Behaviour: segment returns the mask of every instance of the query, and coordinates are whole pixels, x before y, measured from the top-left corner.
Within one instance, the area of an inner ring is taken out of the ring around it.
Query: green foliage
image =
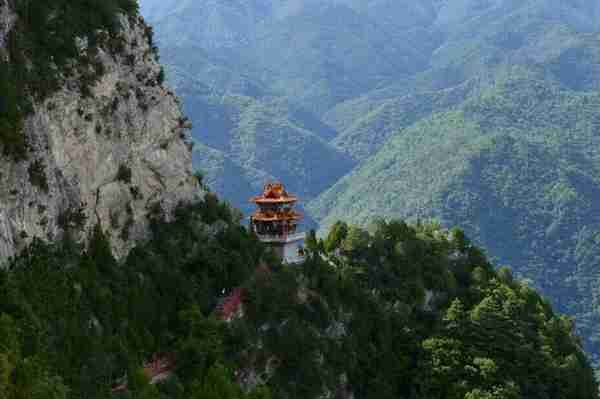
[[[157,82],[160,86],[161,85],[164,83],[165,79],[165,72],[163,67],[162,66],[157,77]]]
[[[209,377],[211,372],[215,372],[214,367],[219,367],[217,362],[223,358],[224,351],[223,338],[223,325],[213,318],[206,318],[197,306],[195,306],[188,310],[184,310],[180,312],[180,318],[183,322],[183,330],[185,335],[179,339],[177,343],[178,361],[179,375],[183,380],[188,382]]]
[[[227,364],[225,340],[227,336],[223,323],[205,316],[212,311],[221,292],[242,284],[257,264],[263,250],[259,242],[234,221],[230,207],[209,195],[206,200],[193,206],[177,208],[172,222],[156,219],[152,223],[150,241],[139,244],[121,264],[113,257],[109,240],[98,225],[92,230],[85,249],[68,239],[54,244],[46,244],[36,239],[20,256],[10,262],[9,271],[0,271],[0,374],[0,389],[22,359],[26,372],[20,373],[15,390],[21,395],[34,389],[42,396],[19,396],[13,398],[106,398],[113,383],[125,374],[129,376],[132,396],[143,398],[159,398],[162,393],[172,392],[189,395],[194,381],[204,381],[211,369],[219,364]],[[148,384],[141,372],[141,364],[154,353],[166,351],[177,353],[179,382],[173,382],[159,389]]]
[[[232,373],[220,364],[215,364],[207,372],[201,383],[197,382],[192,385],[192,399],[240,399],[244,397],[239,386],[232,381],[233,379]]]
[[[160,393],[157,387],[150,385],[150,382],[147,376],[146,376],[142,367],[137,367],[128,371],[128,376],[127,380],[128,386],[128,390],[134,398],[147,399],[160,399]]]
[[[194,172],[194,177],[197,181],[198,185],[203,185],[204,175],[201,171],[198,170]]]
[[[25,158],[26,148],[26,140],[23,131],[23,127],[22,112],[19,105],[20,101],[20,94],[12,80],[11,67],[5,63],[0,62],[0,142],[2,145],[2,151],[5,156],[12,156],[16,160],[21,160]]]
[[[318,398],[325,392],[352,392],[360,398],[526,398],[597,399],[597,386],[591,369],[573,333],[573,322],[555,314],[531,287],[499,276],[478,249],[430,222],[411,226],[403,222],[379,220],[370,232],[340,222],[330,236],[343,256],[327,255],[316,244],[304,266],[291,268],[275,263],[256,269],[268,256],[264,246],[238,222],[234,210],[211,194],[197,204],[178,207],[169,222],[157,214],[152,220],[149,240],[137,244],[125,260],[117,261],[112,254],[110,241],[98,225],[91,232],[85,247],[68,239],[50,245],[37,239],[0,274],[0,391],[8,398],[108,398],[111,385],[126,374],[129,390],[123,397],[151,399],[227,399]],[[159,385],[150,385],[140,365],[157,352],[174,352],[177,363],[174,377]],[[244,316],[227,324],[213,314],[219,297],[237,287],[243,288]],[[258,386],[246,393],[237,382],[249,373],[256,375]]]
[[[319,251],[319,244],[317,238],[315,229],[311,229],[306,236],[305,245],[308,251],[315,253]]]
[[[57,219],[57,223],[60,228],[65,231],[71,229],[77,230],[81,230],[84,226],[87,219],[85,212],[85,204],[81,204],[77,207],[69,207],[60,212]]]
[[[421,92],[408,95],[383,99],[371,99],[369,94],[340,104],[329,111],[323,118],[334,125],[339,125],[340,132],[333,141],[334,145],[357,160],[361,161],[366,160],[380,149],[388,139],[402,129],[408,127],[433,113],[449,109],[459,104],[466,99],[472,87],[466,83],[446,90]]]
[[[332,227],[325,241],[325,250],[330,253],[337,249],[348,234],[348,225],[344,222],[339,221],[335,223]]]
[[[341,249],[346,253],[355,253],[354,257],[358,257],[368,249],[370,238],[368,232],[356,226],[351,226],[348,230],[346,235],[341,243]]]
[[[130,167],[125,164],[120,164],[117,172],[116,179],[118,181],[120,181],[126,184],[131,184],[132,172]]]
[[[259,332],[261,326],[277,326],[283,319],[285,328],[267,329],[264,352],[245,355],[254,358],[267,358],[273,355],[283,363],[272,378],[275,395],[313,397],[307,386],[331,384],[341,372],[348,373],[353,392],[360,397],[455,398],[496,398],[597,397],[591,368],[573,337],[573,325],[560,320],[534,291],[517,282],[504,283],[475,247],[464,248],[464,239],[456,240],[457,234],[445,232],[431,225],[408,226],[404,223],[379,221],[378,225],[365,239],[367,243],[361,252],[346,252],[342,258],[330,257],[338,269],[331,267],[319,257],[312,257],[295,278],[287,273],[281,273],[266,280],[256,280],[254,291],[247,304],[247,330]],[[560,378],[565,362],[581,372],[578,384],[571,384]],[[434,292],[436,297],[429,312],[424,312],[423,300],[414,289],[419,286]],[[330,328],[341,322],[347,331],[340,335],[316,335],[313,330]],[[312,350],[325,357],[318,376],[313,376]],[[290,293],[308,292],[312,298],[303,302],[290,300]],[[346,311],[353,315],[349,321],[342,318]],[[304,354],[295,356],[296,347],[301,347]],[[293,364],[293,371],[285,367],[286,363]],[[462,253],[460,257],[453,256],[456,250]],[[362,231],[350,226],[349,231]],[[291,379],[298,383],[287,385]]]
[[[38,159],[33,161],[28,168],[29,179],[32,185],[38,187],[43,191],[47,193],[49,189],[48,182],[46,174],[46,168],[42,160]]]
[[[358,397],[371,398],[546,398],[594,398],[598,393],[592,370],[573,335],[573,325],[554,314],[536,292],[518,282],[504,283],[476,247],[464,248],[464,240],[456,240],[456,231],[449,233],[432,224],[410,226],[398,221],[380,221],[369,235],[359,234],[367,243],[361,252],[345,252],[341,259],[331,254],[325,260],[319,256],[311,257],[301,270],[286,270],[252,280],[246,305],[246,317],[233,327],[245,332],[240,336],[248,342],[240,347],[253,349],[249,352],[235,351],[242,364],[257,360],[261,369],[275,357],[280,365],[268,381],[276,397],[315,397],[320,386],[338,387],[338,376],[346,372],[352,392]],[[426,306],[417,287],[435,293],[433,301]],[[560,377],[566,367],[573,367],[571,375],[579,381],[573,384]],[[337,233],[343,224],[337,223]],[[262,346],[253,345],[259,339]]]
[[[198,97],[189,94],[188,89],[179,92],[183,99],[194,126],[193,137],[201,143],[194,147],[194,167],[205,172],[205,180],[213,190],[224,196],[235,205],[241,207],[247,206],[247,199],[257,192],[256,182],[275,178],[285,182],[287,190],[305,198],[313,197],[351,169],[354,164],[350,157],[342,153],[324,140],[326,127],[312,126],[311,122],[297,115],[300,111],[287,102],[261,100],[244,96],[212,95]],[[328,168],[322,168],[322,160],[327,160]],[[191,109],[190,104],[194,104],[195,108]]]
[[[103,73],[102,63],[97,59],[98,49],[102,47],[116,50],[112,44],[119,41],[120,25],[118,19],[120,14],[132,16],[137,15],[138,7],[136,0],[109,0],[103,1],[73,0],[57,0],[46,2],[32,2],[28,0],[13,0],[8,4],[18,17],[12,29],[8,34],[6,50],[9,61],[0,61],[0,144],[5,155],[9,155],[18,161],[26,156],[26,139],[23,132],[23,118],[32,111],[32,101],[41,101],[60,87],[65,77],[72,73],[74,67],[80,77],[79,86],[83,95],[89,94],[89,89]],[[87,44],[82,45],[80,39]]]

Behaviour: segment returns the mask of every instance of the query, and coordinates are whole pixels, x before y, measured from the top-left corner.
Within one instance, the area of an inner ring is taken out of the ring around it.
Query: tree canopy
[[[36,240],[0,273],[0,390],[5,398],[206,398],[224,399],[317,398],[325,392],[341,394],[351,392],[361,398],[578,398],[597,398],[597,386],[570,319],[554,313],[550,305],[535,290],[502,272],[497,272],[483,254],[459,230],[445,231],[437,224],[409,225],[401,221],[380,221],[369,231],[339,223],[327,247],[313,239],[305,264],[294,267],[279,264],[253,234],[240,225],[237,213],[210,193],[198,204],[178,207],[170,221],[157,213],[151,223],[151,238],[136,245],[127,258],[117,262],[102,229],[92,229],[87,247],[72,241],[67,237],[52,244]],[[175,353],[176,373],[163,383],[151,386],[141,367],[154,353]],[[219,300],[236,288],[243,289],[244,315],[227,323],[219,319],[214,311]],[[126,375],[129,391],[111,394],[111,386]]]

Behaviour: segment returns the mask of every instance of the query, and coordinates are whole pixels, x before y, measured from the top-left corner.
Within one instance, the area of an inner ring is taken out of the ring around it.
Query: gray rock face
[[[14,19],[14,15],[8,12],[8,8],[7,1],[9,0],[0,0],[0,49],[5,47],[5,40],[7,33],[11,30]]]
[[[98,223],[109,233],[118,257],[126,254],[134,240],[143,238],[147,230],[149,209],[158,203],[167,214],[180,202],[189,202],[200,198],[202,194],[193,174],[186,119],[182,115],[178,101],[172,93],[159,82],[160,67],[144,35],[145,25],[141,19],[135,21],[122,18],[125,49],[122,56],[99,52],[106,72],[92,90],[92,95],[85,99],[76,88],[75,80],[67,80],[63,88],[42,103],[34,103],[34,112],[25,120],[25,130],[30,148],[28,160],[16,163],[7,157],[0,156],[0,262],[13,255],[36,237],[51,239],[60,235],[69,216],[80,212],[85,215],[85,223],[75,231],[82,240],[90,229]],[[0,55],[13,18],[4,1],[0,0]],[[45,175],[47,186],[32,183],[32,170],[34,175]]]

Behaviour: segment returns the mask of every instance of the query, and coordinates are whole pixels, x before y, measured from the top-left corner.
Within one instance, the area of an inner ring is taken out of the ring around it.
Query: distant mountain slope
[[[248,214],[254,207],[248,201],[252,194],[258,193],[263,189],[262,182],[274,179],[271,175],[262,170],[241,167],[229,158],[222,152],[209,147],[200,143],[196,143],[193,152],[192,156],[194,167],[202,172],[203,178],[203,183],[207,184],[212,190],[221,193],[233,203],[240,205],[240,209]]]
[[[362,160],[376,151],[394,131],[403,128],[435,111],[440,111],[460,103],[479,90],[495,80],[497,75],[505,75],[511,71],[511,66],[520,65],[544,74],[544,78],[561,84],[574,90],[597,90],[600,86],[600,36],[592,30],[592,21],[572,18],[564,22],[554,20],[547,13],[546,7],[521,7],[504,17],[502,9],[494,9],[480,18],[491,19],[480,27],[481,19],[474,22],[469,19],[462,21],[470,27],[467,34],[463,27],[447,34],[447,39],[431,56],[429,68],[407,79],[398,80],[394,84],[368,92],[359,97],[339,103],[323,116],[323,120],[341,133],[333,142],[345,151]]]
[[[350,158],[339,152],[316,134],[286,117],[285,113],[278,109],[277,104],[260,102],[247,97],[231,96],[217,100],[218,104],[229,111],[229,116],[223,122],[232,128],[220,132],[209,124],[205,125],[198,138],[218,149],[225,150],[230,158],[235,160],[238,164],[253,168],[263,169],[278,178],[289,182],[288,187],[299,194],[312,197],[328,187],[352,168],[353,164]],[[215,132],[224,134],[215,141],[214,136]],[[329,167],[323,168],[322,163],[327,163]],[[229,136],[224,135],[228,132]]]
[[[237,206],[247,208],[247,200],[257,192],[257,188],[270,179],[279,179],[285,181],[290,190],[300,195],[306,202],[333,184],[353,167],[354,163],[350,157],[337,150],[309,128],[313,128],[324,136],[330,135],[330,130],[324,125],[279,101],[260,101],[244,96],[202,97],[203,104],[199,108],[195,102],[200,98],[196,97],[185,106],[193,106],[190,114],[195,127],[195,138],[215,150],[222,155],[216,157],[213,150],[207,151],[195,150],[194,155],[195,164],[205,170],[209,169],[211,173],[210,185],[220,193],[224,195]],[[240,178],[232,179],[232,167],[244,178],[245,183],[238,186],[233,182]],[[328,168],[323,168],[322,164],[328,164]]]
[[[515,71],[512,78],[501,82],[453,111],[438,113],[394,135],[377,154],[310,204],[309,209],[322,223],[323,229],[339,219],[365,223],[376,216],[438,218],[446,225],[462,225],[494,256],[540,287],[561,309],[577,316],[578,324],[590,350],[597,354],[595,326],[600,320],[591,292],[597,283],[598,275],[594,271],[600,259],[600,204],[597,200],[600,196],[600,93],[577,93],[525,75],[520,79]]]
[[[326,118],[335,126],[336,121],[353,120],[353,123],[341,131],[331,143],[357,160],[361,161],[366,159],[380,148],[391,135],[400,129],[409,126],[433,112],[439,111],[450,108],[463,102],[474,87],[476,82],[466,82],[466,83],[449,89],[415,94],[378,101],[370,101],[368,96],[362,97],[357,100],[344,103],[327,114]],[[358,112],[362,117],[355,119],[357,108],[369,107],[368,112]]]
[[[422,29],[434,21],[434,11],[423,12],[423,6],[401,2],[406,8],[386,2],[373,2],[373,7],[358,6],[359,2],[319,1],[254,1],[249,2],[199,2],[181,1],[167,13],[153,1],[142,1],[142,9],[147,11],[156,28],[158,41],[161,45],[165,59],[210,84],[216,75],[202,72],[229,70],[230,76],[219,82],[222,89],[229,87],[231,81],[246,79],[264,84],[278,95],[286,97],[319,116],[339,101],[348,99],[404,76],[409,76],[426,67],[429,54],[436,46],[435,33]],[[405,8],[401,18],[388,18],[381,20],[378,13],[386,11],[398,13],[399,8]]]
[[[336,131],[309,113],[281,98],[255,98],[247,95],[219,94],[203,83],[194,79],[179,68],[170,68],[168,71],[172,85],[183,100],[183,105],[192,122],[194,139],[199,144],[194,151],[194,165],[205,172],[209,186],[236,206],[245,210],[249,209],[248,199],[258,191],[268,179],[283,179],[290,182],[287,186],[307,201],[331,185],[354,167],[354,160],[326,142],[337,135]],[[324,163],[334,163],[330,168],[319,167]],[[234,169],[238,175],[233,176]]]

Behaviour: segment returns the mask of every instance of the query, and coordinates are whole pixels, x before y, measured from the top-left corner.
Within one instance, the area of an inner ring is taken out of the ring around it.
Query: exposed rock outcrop
[[[14,19],[14,15],[8,12],[7,0],[0,0],[0,49],[5,48],[6,37],[12,26]]]
[[[17,162],[0,154],[0,260],[13,255],[35,237],[49,239],[59,236],[69,225],[81,239],[97,222],[110,234],[117,256],[125,255],[133,239],[143,238],[147,230],[149,210],[159,204],[166,213],[181,201],[191,201],[203,195],[193,174],[187,123],[181,112],[178,100],[162,83],[161,68],[147,38],[148,30],[142,18],[122,18],[121,36],[124,49],[118,56],[100,48],[98,58],[103,65],[104,72],[99,82],[92,87],[90,96],[83,97],[76,83],[77,76],[67,78],[61,89],[41,102],[34,103],[34,111],[23,121],[29,149],[27,160]],[[0,54],[5,53],[6,38],[15,17],[4,0],[0,0]]]

